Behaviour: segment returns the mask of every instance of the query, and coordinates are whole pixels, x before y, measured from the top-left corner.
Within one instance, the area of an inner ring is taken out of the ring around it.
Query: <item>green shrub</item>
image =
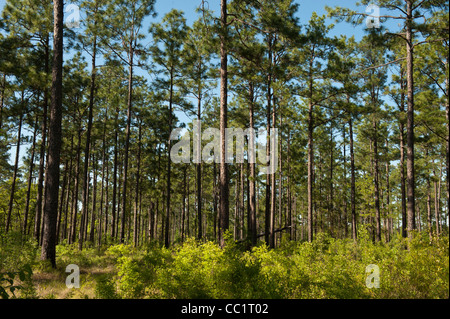
[[[119,297],[116,292],[116,290],[113,276],[103,275],[96,279],[95,296],[98,299],[118,299]]]
[[[395,235],[389,243],[374,243],[367,229],[361,228],[358,232],[358,243],[350,239],[335,239],[325,234],[318,233],[312,243],[283,241],[280,247],[270,250],[264,243],[249,250],[228,238],[223,249],[212,241],[202,242],[190,239],[170,250],[153,244],[138,248],[122,244],[110,246],[102,255],[92,247],[81,252],[74,246],[57,246],[60,261],[89,265],[114,264],[115,273],[96,278],[95,297],[108,299],[121,298],[217,298],[244,299],[279,298],[337,298],[342,299],[375,298],[448,298],[449,276],[449,260],[448,235],[430,240],[427,234],[418,234],[411,240]],[[370,264],[378,265],[380,272],[380,288],[366,288],[366,267]]]

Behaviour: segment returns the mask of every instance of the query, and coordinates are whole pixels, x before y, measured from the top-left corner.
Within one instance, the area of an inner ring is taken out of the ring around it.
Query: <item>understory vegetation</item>
[[[430,239],[427,235],[419,233],[411,240],[396,236],[389,243],[373,242],[366,230],[361,229],[357,245],[350,239],[335,239],[321,232],[313,243],[285,241],[277,249],[270,249],[264,244],[254,247],[249,251],[244,244],[233,241],[230,235],[223,249],[212,241],[200,242],[188,238],[184,243],[169,249],[155,243],[136,248],[131,245],[119,244],[106,247],[87,248],[81,251],[74,245],[57,245],[57,268],[53,270],[48,263],[39,260],[38,247],[31,241],[24,240],[17,234],[12,233],[1,238],[0,253],[0,293],[2,298],[99,298],[103,299],[128,298],[353,298],[449,298],[449,246],[448,235]],[[80,288],[67,288],[65,282],[67,275],[65,269],[70,263],[80,266]],[[365,283],[369,275],[366,271],[367,265],[375,265],[379,267],[380,288],[368,288]]]

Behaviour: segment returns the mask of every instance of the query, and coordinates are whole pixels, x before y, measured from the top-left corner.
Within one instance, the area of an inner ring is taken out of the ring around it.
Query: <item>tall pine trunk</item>
[[[353,122],[351,117],[350,116],[349,122],[350,154],[350,158],[351,164],[350,162],[351,180],[351,200],[352,232],[352,237],[354,241],[355,243],[357,239],[357,230],[356,207],[356,193],[355,170],[354,150],[353,129]]]
[[[255,152],[252,151],[255,150],[255,135],[250,133],[249,140],[249,149],[252,148],[252,150],[249,154],[249,166],[250,170],[249,187],[249,219],[248,232],[250,241],[252,246],[256,246],[257,242],[256,216],[255,183],[256,176],[255,167]],[[254,88],[253,83],[249,83],[249,128],[254,130]]]
[[[407,225],[408,238],[411,238],[413,230],[415,230],[415,182],[414,159],[414,102],[413,61],[413,35],[412,31],[413,17],[413,0],[406,0],[406,12],[407,16],[406,23],[406,55],[407,77]]]
[[[167,163],[167,179],[166,200],[166,204],[165,227],[165,231],[164,236],[165,246],[167,249],[170,245],[170,235],[169,237],[170,229],[170,214],[171,210],[170,206],[171,194],[171,161],[170,156],[168,156]],[[170,137],[172,129],[172,123],[173,101],[173,89],[174,85],[173,82],[174,74],[173,66],[170,71],[170,77],[169,100],[169,135],[168,144],[167,150],[170,155],[171,143],[171,139]]]
[[[14,166],[12,182],[10,192],[10,196],[8,208],[8,212],[6,222],[6,232],[10,231],[9,230],[14,200],[15,190],[15,183],[16,185],[18,167],[21,142],[22,128],[24,108],[24,92],[22,89],[21,98],[21,105],[19,118],[18,131],[16,151],[15,161]]]
[[[125,234],[127,202],[127,193],[128,171],[129,148],[130,140],[131,123],[132,111],[132,100],[133,78],[133,57],[134,51],[132,47],[132,41],[130,41],[129,46],[129,68],[128,87],[127,110],[127,122],[125,136],[124,162],[122,198],[121,226],[120,241],[122,244],[125,239]]]
[[[407,234],[406,232],[407,226],[406,201],[406,194],[405,171],[404,169],[405,165],[405,152],[404,129],[404,124],[402,116],[404,112],[405,99],[404,88],[405,90],[403,76],[404,73],[401,69],[400,78],[401,83],[400,85],[401,89],[400,102],[399,108],[400,108],[401,117],[399,121],[399,136],[400,160],[399,164],[400,170],[401,203],[402,221],[402,237],[406,238]]]
[[[197,236],[198,240],[201,240],[203,231],[202,228],[202,198],[201,194],[202,190],[202,184],[201,179],[202,165],[200,160],[196,165],[197,181],[197,206],[198,228],[198,232]],[[200,123],[201,117],[201,89],[199,89],[198,102],[197,117],[197,119]],[[198,144],[197,142],[197,153],[200,159],[201,157],[201,142],[200,140]]]
[[[219,244],[222,248],[225,244],[224,239],[224,233],[229,229],[229,191],[228,170],[228,166],[226,162],[226,139],[225,132],[227,125],[227,101],[228,87],[227,83],[228,79],[227,60],[227,43],[228,39],[227,28],[227,0],[221,0],[221,22],[222,34],[220,40],[220,109],[220,151],[219,182],[220,199],[219,216]]]
[[[28,218],[30,202],[31,190],[32,182],[33,178],[34,160],[36,148],[36,140],[38,121],[38,116],[36,113],[36,119],[34,124],[34,128],[32,145],[30,158],[30,162],[28,175],[27,190],[26,201],[24,217],[23,234],[26,235],[27,233]]]
[[[308,235],[308,241],[311,242],[313,241],[313,166],[313,162],[314,158],[313,151],[313,135],[314,123],[313,114],[312,91],[312,86],[313,86],[311,77],[310,76],[309,87],[310,95],[309,99],[308,112],[308,161],[307,172],[308,176],[307,185],[308,209],[307,213]]]
[[[143,121],[139,120],[138,133],[138,142],[137,163],[136,180],[135,201],[134,213],[133,230],[134,246],[136,247],[138,244],[138,224],[139,202],[139,197],[140,181],[141,149],[142,132],[141,130],[142,122]]]
[[[381,222],[380,203],[379,170],[379,166],[377,132],[377,122],[375,118],[374,118],[373,122],[374,138],[373,142],[374,148],[373,174],[374,178],[374,193],[375,209],[376,231],[376,241],[381,241]]]
[[[63,62],[63,0],[54,0],[54,32],[52,78],[50,115],[49,130],[49,139],[48,162],[46,172],[44,215],[43,222],[44,226],[42,246],[41,259],[50,261],[53,268],[56,268],[56,228],[58,205],[58,199],[60,154],[62,139],[61,133],[62,107],[62,84]]]
[[[42,110],[42,139],[40,149],[40,158],[38,178],[36,205],[35,219],[34,236],[37,242],[40,243],[41,233],[41,223],[43,208],[43,188],[45,165],[45,154],[47,139],[47,128],[48,106],[48,99],[49,101],[48,93],[48,89],[46,86],[44,89],[44,96]],[[47,34],[45,38],[44,53],[44,71],[47,76],[49,73],[49,35]]]
[[[86,136],[86,142],[84,152],[84,167],[83,174],[82,197],[82,210],[81,225],[80,229],[83,229],[84,224],[87,223],[88,203],[88,187],[89,163],[89,159],[91,147],[91,136],[93,116],[94,100],[95,89],[96,69],[96,37],[94,36],[93,50],[92,55],[91,77],[90,84],[89,105],[88,118],[88,122]],[[83,246],[83,241],[84,239],[82,230],[80,231],[79,246],[80,251]]]

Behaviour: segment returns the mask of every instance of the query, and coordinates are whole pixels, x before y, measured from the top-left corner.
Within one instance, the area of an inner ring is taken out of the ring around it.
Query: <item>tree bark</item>
[[[129,148],[130,140],[131,123],[132,111],[132,101],[133,79],[133,61],[134,51],[132,47],[132,40],[130,40],[129,47],[129,68],[128,87],[127,110],[127,122],[125,136],[124,162],[122,194],[122,202],[121,223],[121,227],[120,242],[123,243],[125,239],[126,216],[127,204],[127,193],[128,171]]]
[[[379,162],[378,155],[377,126],[377,122],[375,117],[373,121],[374,137],[373,143],[374,147],[374,160],[373,165],[374,165],[373,169],[374,181],[374,194],[375,208],[376,230],[376,241],[381,241],[381,224],[380,201],[379,178]]]
[[[71,226],[70,231],[69,244],[71,244],[75,242],[76,238],[76,227],[77,221],[78,205],[79,183],[80,160],[81,148],[81,130],[82,132],[81,126],[78,130],[78,142],[76,160],[75,177],[74,188],[74,192],[72,204],[72,211]]]
[[[8,208],[8,212],[6,222],[6,234],[9,230],[10,224],[12,211],[13,207],[15,191],[15,187],[17,176],[18,167],[21,142],[22,126],[23,121],[24,105],[24,92],[22,89],[21,98],[21,105],[19,118],[18,131],[16,151],[15,162],[14,166],[12,182],[11,186],[9,203]]]
[[[387,239],[388,243],[390,241],[392,224],[392,220],[390,216],[390,180],[389,176],[390,172],[390,161],[388,158],[386,161],[386,218],[388,222],[387,230]],[[388,138],[386,138],[386,147],[388,153],[389,151],[389,147]]]
[[[42,110],[42,139],[40,149],[40,158],[38,178],[36,205],[35,221],[34,236],[39,244],[40,243],[41,233],[41,223],[43,208],[43,188],[45,165],[45,154],[47,139],[47,134],[48,100],[48,90],[46,86],[44,89],[44,96]],[[44,54],[45,56],[44,67],[44,71],[47,76],[49,73],[49,35],[47,34],[45,38]]]
[[[169,155],[167,162],[167,184],[166,205],[165,228],[164,238],[165,242],[165,246],[167,249],[170,245],[170,239],[169,235],[170,229],[170,210],[171,188],[171,160]],[[172,130],[172,120],[173,104],[172,106],[173,100],[173,68],[171,68],[170,73],[170,77],[169,100],[169,130],[168,149],[168,153],[170,153],[171,145],[170,133]]]
[[[228,89],[227,48],[227,41],[228,36],[227,31],[227,0],[221,0],[221,27],[223,33],[220,38],[220,63],[221,67],[220,72],[220,143],[221,151],[220,155],[219,178],[220,201],[219,214],[219,244],[222,248],[225,244],[224,239],[224,233],[229,229],[229,191],[228,170],[228,166],[226,162],[226,140],[225,131],[227,127],[227,101]]]
[[[95,227],[96,213],[97,191],[97,174],[98,172],[96,167],[95,154],[92,154],[93,177],[93,181],[92,182],[93,186],[92,195],[92,206],[91,221],[90,226],[89,241],[93,244],[95,244]],[[87,217],[86,219],[86,230],[87,228]],[[93,148],[95,147],[95,143],[94,141]],[[86,237],[87,239],[87,234]]]
[[[143,121],[139,120],[138,129],[138,143],[137,162],[136,181],[135,200],[134,215],[133,236],[134,242],[134,246],[137,247],[138,243],[138,224],[139,202],[140,179],[141,147],[142,134],[141,130],[142,122]]]
[[[2,128],[3,120],[3,111],[5,94],[6,84],[6,73],[3,73],[2,76],[1,86],[0,95],[0,129]]]
[[[445,83],[446,81],[446,109],[447,131],[446,152],[446,174],[447,194],[447,217],[449,217],[450,205],[450,121],[449,90],[449,81],[447,76]],[[448,70],[448,58],[446,64]]]
[[[61,193],[59,203],[58,216],[56,230],[57,243],[61,242],[60,241],[60,231],[62,218],[64,202],[65,194],[69,192],[68,191],[66,192],[67,183],[68,175],[68,166],[65,162],[63,171],[64,171],[63,183],[62,184]]]
[[[272,44],[271,34],[267,35],[268,47],[268,52],[269,70],[267,82],[267,108],[266,112],[267,136],[266,151],[266,155],[270,162],[270,142],[271,114],[271,105],[272,99],[271,92],[272,74],[271,76],[272,52],[271,44]],[[272,214],[271,205],[271,193],[270,189],[272,184],[271,175],[266,174],[265,201],[265,233],[264,237],[267,246],[272,247],[272,234],[271,230],[273,229],[271,212]]]
[[[275,226],[276,204],[276,175],[275,171],[271,171],[271,182],[270,213],[270,243],[269,248],[275,248]],[[272,127],[270,128],[275,128],[276,122],[276,108],[275,97],[272,93],[273,102],[272,107]],[[272,168],[275,164],[276,159],[275,156],[275,152],[271,152],[270,165]],[[268,136],[272,134],[272,132],[267,131]],[[274,142],[274,140],[271,141]]]
[[[28,175],[27,190],[26,201],[24,217],[23,234],[26,235],[27,233],[28,218],[30,202],[31,190],[32,180],[33,178],[34,160],[36,148],[36,140],[38,121],[38,115],[36,115],[36,118],[34,126],[33,139],[30,158],[30,163]]]
[[[248,232],[250,241],[252,246],[256,246],[257,242],[256,216],[255,185],[256,174],[255,169],[255,163],[254,152],[249,152],[249,164],[250,168],[249,189],[249,219]],[[253,83],[249,83],[249,128],[254,130],[254,88]],[[249,142],[250,148],[256,151],[255,148],[255,134],[250,134],[249,138]]]
[[[113,178],[113,182],[112,205],[112,211],[111,215],[112,215],[111,235],[112,239],[116,238],[116,226],[118,213],[119,211],[117,206],[116,208],[116,202],[118,205],[117,195],[118,191],[117,186],[118,160],[118,127],[119,123],[118,120],[119,114],[119,110],[117,106],[115,117],[115,125],[114,150],[114,159]]]
[[[353,142],[354,144],[353,137],[353,122],[351,117],[350,116],[349,123],[349,127],[350,149],[350,157],[351,165],[350,163],[351,179],[351,205],[352,227],[352,237],[354,241],[355,243],[357,239],[357,230],[356,207],[356,194],[355,171],[354,149]]]
[[[435,210],[436,230],[436,235],[439,239],[440,231],[440,219],[439,214],[440,206],[441,178],[441,174],[439,174],[439,181],[438,183],[435,179],[434,184],[434,206]],[[434,169],[433,172],[436,178],[436,174]],[[442,167],[440,171],[442,172]]]
[[[406,55],[407,77],[407,221],[408,225],[407,226],[408,237],[411,238],[413,230],[415,230],[415,182],[414,159],[414,102],[413,61],[413,35],[412,31],[413,17],[413,0],[406,0],[406,12],[407,16],[406,23]]]
[[[92,129],[93,113],[95,93],[96,66],[96,36],[94,36],[92,58],[90,86],[89,101],[88,122],[86,134],[86,142],[84,152],[84,167],[83,174],[82,197],[82,206],[81,229],[83,229],[84,224],[87,223],[88,203],[88,184],[89,166],[88,166],[90,154],[91,146],[91,133]],[[83,246],[83,242],[84,238],[82,232],[80,232],[79,245],[79,249],[81,250]]]
[[[313,242],[313,164],[314,157],[313,154],[313,130],[314,126],[313,121],[313,104],[310,97],[309,101],[308,110],[308,165],[307,169],[308,173],[307,189],[308,205],[307,221],[308,227],[308,242]],[[309,84],[310,88],[310,93],[312,96],[312,80]]]
[[[50,261],[53,268],[56,268],[56,226],[58,206],[59,170],[61,144],[62,142],[61,130],[62,110],[62,85],[63,63],[63,0],[54,0],[54,29],[53,52],[52,81],[51,96],[52,98],[50,112],[48,163],[46,171],[46,176],[44,214],[44,229],[41,256],[41,259]]]
[[[184,242],[185,232],[185,226],[186,206],[186,182],[187,170],[188,166],[185,166],[183,170],[183,188],[182,207],[182,211],[181,230],[181,242]]]
[[[201,175],[202,169],[202,165],[200,160],[196,165],[197,181],[197,210],[198,224],[198,228],[197,239],[200,240],[202,239],[203,230],[202,229],[202,195],[201,197],[202,189]],[[201,89],[199,89],[197,109],[197,119],[200,123],[201,117]],[[198,144],[197,142],[197,153],[200,159],[201,159],[201,142],[200,140]]]

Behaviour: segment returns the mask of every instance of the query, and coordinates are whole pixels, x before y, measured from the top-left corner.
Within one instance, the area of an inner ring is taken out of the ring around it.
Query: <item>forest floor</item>
[[[320,233],[312,243],[283,241],[279,248],[269,249],[263,244],[249,250],[229,239],[224,249],[209,241],[200,243],[191,239],[170,249],[162,247],[156,243],[148,244],[135,248],[131,245],[117,244],[106,247],[88,247],[79,252],[77,245],[57,245],[57,269],[52,269],[48,263],[39,261],[39,248],[30,240],[19,245],[13,239],[3,238],[0,247],[0,298],[77,299],[182,298],[210,298],[259,299],[263,298],[304,299],[310,298],[355,299],[382,298],[449,298],[449,242],[448,235],[430,240],[427,235],[418,234],[411,242],[398,236],[387,243],[373,243],[367,233],[361,232],[357,244],[349,239],[335,239]],[[65,269],[70,264],[79,268],[79,288],[69,288],[66,283],[76,283],[74,269]]]

